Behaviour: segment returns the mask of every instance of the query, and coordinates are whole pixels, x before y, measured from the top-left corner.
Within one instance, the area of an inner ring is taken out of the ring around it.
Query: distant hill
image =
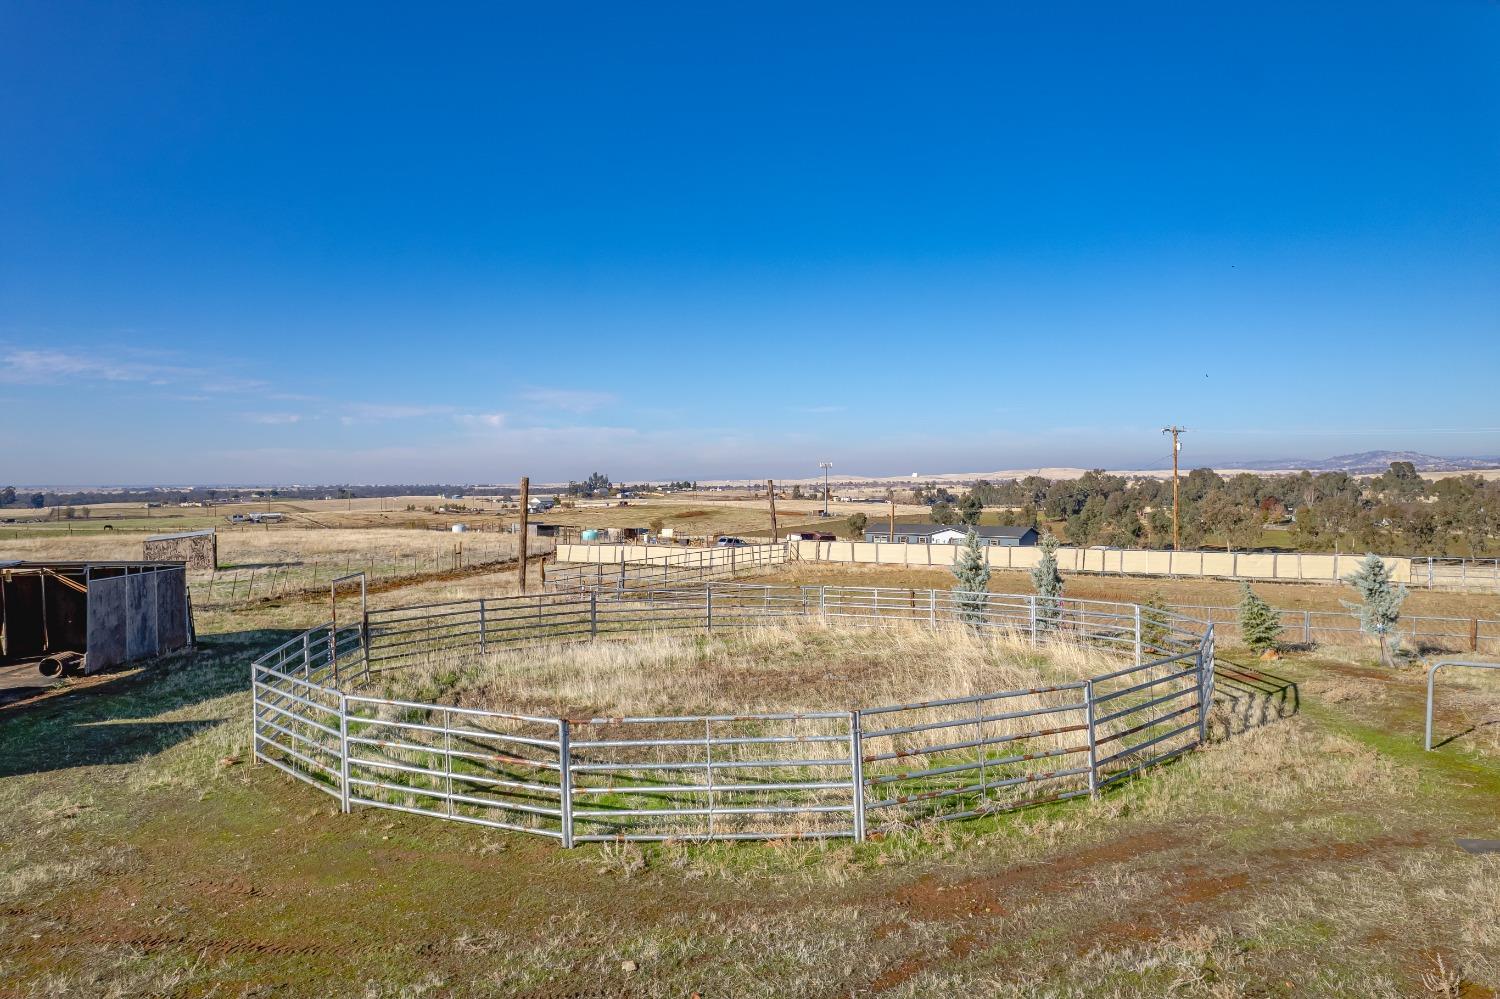
[[[1342,471],[1354,474],[1384,472],[1393,461],[1409,461],[1421,472],[1460,471],[1494,468],[1500,465],[1500,458],[1441,457],[1410,451],[1375,450],[1314,460],[1306,459],[1266,460],[1234,462],[1236,466],[1254,470],[1281,470]]]

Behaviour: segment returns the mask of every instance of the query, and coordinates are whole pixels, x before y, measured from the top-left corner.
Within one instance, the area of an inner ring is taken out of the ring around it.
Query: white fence
[[[1193,577],[1299,582],[1337,583],[1356,570],[1364,555],[1260,552],[1166,551],[1136,549],[1059,547],[1057,557],[1060,571],[1082,574]],[[951,567],[961,545],[835,542],[792,542],[796,558],[813,561],[900,565],[914,567]],[[1029,570],[1037,564],[1042,550],[1034,546],[986,546],[983,550],[990,565],[996,569]],[[1396,582],[1411,581],[1411,558],[1383,557]]]
[[[1137,549],[1060,547],[1056,553],[1061,571],[1079,574],[1215,578],[1255,581],[1339,583],[1356,570],[1366,556],[1340,553],[1171,551]],[[953,565],[959,546],[946,544],[832,541],[805,541],[744,547],[737,551],[785,549],[789,560],[947,568]],[[1382,557],[1394,580],[1418,588],[1500,592],[1500,558]],[[557,562],[583,564],[662,564],[681,560],[687,552],[717,552],[714,563],[737,549],[685,549],[680,546],[590,543],[558,545]],[[1036,546],[985,546],[984,556],[993,568],[1025,571],[1034,567],[1041,554]]]

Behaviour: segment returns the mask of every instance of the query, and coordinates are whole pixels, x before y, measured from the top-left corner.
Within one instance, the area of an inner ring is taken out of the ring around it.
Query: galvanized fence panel
[[[951,820],[1090,794],[1092,759],[1086,681],[1050,686],[863,709],[859,713],[866,820],[871,827],[886,827],[926,820]]]
[[[404,701],[351,694],[346,697],[347,805],[360,804],[564,839],[565,768],[561,720],[557,719]]]
[[[1104,787],[1189,751],[1206,739],[1206,724],[1211,695],[1212,660],[1196,649],[1091,678],[1090,685],[1099,787]]]
[[[857,796],[848,711],[741,715],[587,718],[570,720],[573,842],[617,840],[814,838],[852,837]]]
[[[546,568],[544,574],[544,588],[556,591],[640,587],[666,587],[710,580],[732,578],[744,573],[786,563],[790,558],[790,547],[784,543],[727,548],[692,549],[651,555],[644,559],[629,561],[573,564]]]
[[[343,784],[342,705],[344,694],[335,686],[341,669],[355,669],[363,658],[358,628],[338,629],[326,624],[299,635],[256,659],[251,666],[252,720],[252,750],[254,758],[338,798],[342,796]]]
[[[1411,585],[1433,589],[1478,590],[1500,591],[1500,558],[1414,557],[1411,561]]]
[[[1085,795],[1183,753],[1204,741],[1213,679],[1212,628],[1184,616],[1116,603],[910,589],[714,583],[696,587],[614,589],[466,600],[370,612],[359,626],[315,628],[262,656],[251,666],[256,757],[341,799],[344,808],[365,805],[549,836],[560,841],[865,837],[866,829],[962,818]],[[516,645],[687,628],[742,627],[783,617],[820,617],[872,625],[970,626],[1007,632],[1033,642],[1080,642],[1108,649],[1132,665],[1091,679],[900,705],[851,706],[846,710],[742,715],[554,718],[392,699],[369,690],[383,672],[430,663],[452,665],[454,653],[499,651]]]

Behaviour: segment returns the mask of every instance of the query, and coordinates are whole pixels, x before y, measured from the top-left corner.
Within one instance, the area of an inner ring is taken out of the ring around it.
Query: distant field
[[[484,501],[446,501],[436,496],[405,496],[380,499],[262,501],[201,507],[166,506],[148,509],[141,503],[108,503],[75,506],[73,519],[65,518],[64,512],[13,507],[0,511],[0,520],[15,519],[15,524],[0,523],[0,542],[36,536],[75,535],[118,532],[167,533],[212,527],[222,531],[247,530],[253,528],[229,523],[231,515],[272,512],[284,514],[288,524],[300,526],[357,528],[380,526],[446,527],[460,521],[495,523],[515,519],[514,513],[502,518],[498,508]],[[454,503],[475,507],[474,511],[462,513],[436,513],[437,508]]]
[[[230,515],[277,511],[287,517],[286,523],[270,528],[305,527],[352,529],[387,527],[446,529],[457,522],[479,531],[496,530],[519,520],[515,508],[474,499],[446,501],[432,495],[380,499],[255,502],[203,508],[162,507],[148,511],[140,504],[100,504],[76,508],[74,519],[27,519],[46,514],[17,508],[5,510],[3,516],[17,518],[18,524],[0,524],[0,550],[10,550],[9,542],[29,539],[120,534],[144,535],[213,528],[226,535],[241,531],[263,531],[267,528],[229,524]],[[657,518],[678,533],[692,535],[716,534],[769,536],[770,516],[765,499],[695,495],[634,499],[620,507],[617,500],[574,500],[571,509],[561,506],[531,515],[532,521],[576,527],[648,527]],[[778,500],[778,531],[805,530],[845,531],[848,516],[863,512],[872,522],[888,515],[888,504],[832,504],[828,520],[817,516],[822,508],[820,499]],[[900,505],[897,517],[909,521],[929,520],[928,507]],[[459,512],[437,513],[444,505],[473,508]],[[1000,516],[992,511],[986,523]]]
[[[220,568],[260,566],[324,557],[356,558],[368,555],[399,557],[451,554],[461,546],[475,550],[504,543],[514,548],[514,536],[475,532],[456,534],[446,531],[394,528],[312,528],[292,524],[223,529],[218,536]],[[119,531],[70,535],[56,532],[38,533],[25,538],[0,540],[0,553],[22,559],[141,559],[142,543],[148,532],[127,533]]]
[[[603,506],[602,501],[579,500],[572,509],[559,507],[532,516],[537,521],[577,527],[648,527],[656,519],[679,535],[700,536],[711,534],[759,537],[769,537],[770,516],[767,500],[702,498],[696,496],[629,500],[629,506]],[[889,506],[885,504],[831,504],[829,518],[821,519],[822,500],[803,499],[797,500],[778,499],[777,504],[777,528],[780,535],[797,530],[818,530],[842,534],[847,531],[847,517],[862,512],[872,521],[888,516]],[[902,504],[898,509],[898,518],[905,520],[926,519],[928,508]]]

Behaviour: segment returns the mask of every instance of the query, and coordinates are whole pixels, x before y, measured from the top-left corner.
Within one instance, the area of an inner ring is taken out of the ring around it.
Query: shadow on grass
[[[1300,708],[1300,692],[1296,682],[1256,666],[1247,666],[1216,656],[1214,697],[1217,707],[1224,709],[1227,730],[1222,735],[1231,737],[1296,714]]]
[[[1466,728],[1434,742],[1431,748],[1435,751],[1442,748],[1464,737],[1491,726],[1500,725],[1500,719],[1492,719],[1472,724]]]
[[[248,689],[250,659],[296,634],[293,630],[259,630],[212,636],[201,641],[196,649],[168,655],[144,664],[133,664],[129,671],[70,689],[64,688],[32,703],[12,705],[0,712],[0,778],[89,766],[132,763],[175,746],[202,731],[233,720],[221,711],[203,712],[210,716],[164,719],[164,715],[186,713],[207,702]]]

